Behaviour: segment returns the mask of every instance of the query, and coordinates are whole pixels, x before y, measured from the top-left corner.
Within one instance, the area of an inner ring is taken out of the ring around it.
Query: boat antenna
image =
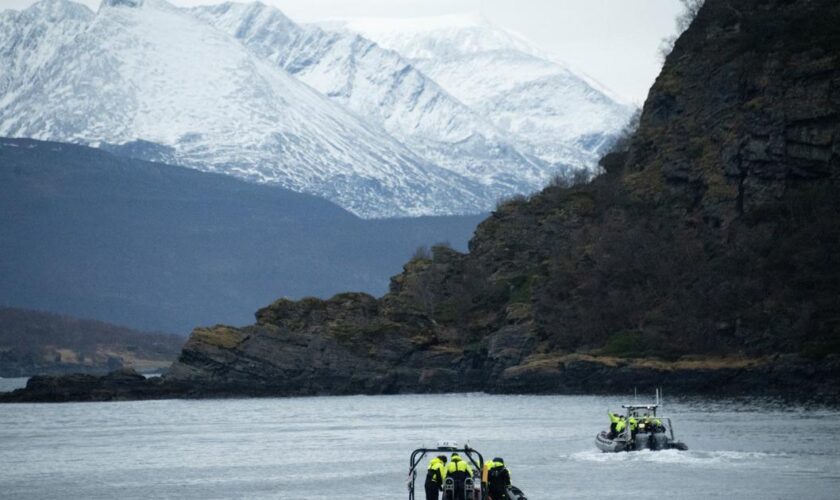
[[[634,404],[638,403],[637,402],[637,389],[634,385]]]
[[[658,407],[660,404],[660,388],[657,388],[656,391],[656,399],[655,403]]]

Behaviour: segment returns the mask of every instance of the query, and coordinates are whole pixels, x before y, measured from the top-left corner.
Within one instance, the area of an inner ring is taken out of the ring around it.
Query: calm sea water
[[[786,407],[767,402],[690,399],[666,404],[679,436],[692,449],[687,452],[674,451],[603,454],[594,450],[593,437],[608,422],[604,411],[624,398],[580,397],[495,396],[474,394],[456,395],[124,402],[110,403],[0,405],[0,496],[7,499],[260,498],[295,499],[406,499],[405,483],[409,453],[418,445],[433,445],[441,439],[466,441],[489,457],[505,457],[515,481],[531,499],[623,498],[656,495],[661,498],[836,499],[840,490],[840,452],[835,444],[840,418],[838,409]]]
[[[28,378],[4,378],[0,377],[0,392],[6,392],[25,387]]]

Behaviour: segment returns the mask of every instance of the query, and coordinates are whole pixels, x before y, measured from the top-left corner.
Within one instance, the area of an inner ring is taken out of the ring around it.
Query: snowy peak
[[[489,120],[498,128],[516,140],[520,147],[550,164],[559,165],[594,166],[598,156],[612,141],[634,110],[617,102],[554,58],[543,54],[522,37],[474,16],[445,16],[436,18],[386,19],[351,19],[339,24],[343,29],[363,34],[380,44],[408,57],[420,70],[438,83],[448,92]]]
[[[145,0],[103,0],[100,6],[100,9],[106,7],[117,7],[138,8],[143,7]]]
[[[303,34],[301,28],[287,17],[280,10],[265,5],[259,2],[245,3],[226,2],[218,5],[202,6],[190,9],[191,13],[196,17],[240,40],[260,57],[282,66],[287,59],[287,47]]]
[[[274,8],[261,5],[225,4],[220,6],[198,7],[191,10],[196,16],[236,37],[256,55],[284,69],[341,105],[382,127],[426,160],[472,180],[488,188],[485,210],[491,208],[497,198],[515,192],[531,191],[540,187],[549,173],[541,163],[519,151],[494,124],[455,98],[398,53],[384,48],[356,33],[327,31],[313,25],[297,26]]]
[[[191,10],[201,18],[212,21],[214,25],[239,38],[247,39],[254,36],[259,36],[260,33],[277,35],[284,33],[288,34],[296,31],[300,28],[279,10],[259,2],[247,3],[226,2],[221,4],[197,7]]]
[[[23,17],[31,21],[37,20],[42,23],[66,21],[76,19],[88,20],[94,16],[92,11],[82,4],[66,0],[40,0],[22,11],[6,11],[9,13]]]
[[[61,47],[69,43],[86,28],[94,17],[94,13],[84,5],[64,0],[43,0],[22,11],[0,11],[0,69],[0,106],[15,97],[28,92],[30,84],[44,67],[54,61]]]
[[[354,18],[339,22],[327,23],[329,25],[364,34],[384,47],[391,49],[410,59],[450,58],[485,52],[512,50],[536,54],[540,52],[533,45],[517,34],[496,26],[483,16],[476,14],[453,14],[440,16],[409,18]]]

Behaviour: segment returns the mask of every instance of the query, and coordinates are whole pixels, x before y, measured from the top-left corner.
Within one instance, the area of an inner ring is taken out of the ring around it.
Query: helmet
[[[438,459],[445,463],[447,462],[447,457],[444,455],[440,455],[436,457],[438,458]]]
[[[451,455],[451,459],[454,461],[461,460],[461,458],[459,454],[457,453],[452,453]]]
[[[504,464],[504,459],[500,457],[497,457],[493,459],[493,462],[497,463]]]

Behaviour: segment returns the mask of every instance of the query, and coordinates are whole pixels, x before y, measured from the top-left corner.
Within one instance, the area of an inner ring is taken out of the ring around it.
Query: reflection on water
[[[840,413],[834,409],[779,408],[767,402],[688,399],[666,404],[667,413],[673,417],[677,436],[691,448],[688,452],[675,451],[604,454],[595,451],[593,436],[607,424],[606,407],[616,408],[622,398],[544,396],[495,396],[473,395],[355,397],[18,405],[0,405],[0,490],[5,498],[212,498],[405,499],[405,483],[409,454],[416,447],[435,444],[439,439],[467,440],[487,457],[502,456],[510,467],[514,481],[532,499],[656,496],[666,498],[835,498],[840,484],[840,453],[825,436],[835,434]]]

